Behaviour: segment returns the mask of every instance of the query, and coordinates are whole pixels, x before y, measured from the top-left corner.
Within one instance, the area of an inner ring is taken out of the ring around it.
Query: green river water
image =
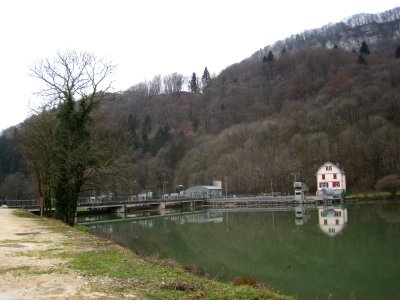
[[[89,225],[92,229],[103,232],[117,242],[144,255],[156,255],[162,258],[171,258],[181,263],[192,265],[202,272],[224,281],[231,281],[236,277],[250,275],[269,288],[298,299],[400,299],[400,203],[376,203],[368,204],[313,208],[269,208],[197,209],[190,211],[180,211],[166,210],[161,213],[147,212],[128,215],[82,216],[79,222],[109,219],[103,223]]]

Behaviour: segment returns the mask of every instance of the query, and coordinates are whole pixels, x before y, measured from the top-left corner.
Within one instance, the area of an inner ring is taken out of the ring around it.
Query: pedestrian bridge
[[[304,197],[299,199],[292,196],[259,196],[253,197],[224,197],[214,198],[192,199],[185,198],[171,199],[150,199],[139,201],[136,199],[131,200],[127,199],[99,199],[81,198],[78,202],[78,212],[84,212],[107,211],[122,212],[140,210],[153,210],[162,209],[170,207],[197,206],[221,207],[262,206],[271,206],[278,205],[289,206],[301,204],[309,205],[330,204],[332,200],[327,200],[317,197]],[[10,208],[23,208],[35,212],[40,211],[39,201],[35,199],[30,200],[6,200],[6,205]]]

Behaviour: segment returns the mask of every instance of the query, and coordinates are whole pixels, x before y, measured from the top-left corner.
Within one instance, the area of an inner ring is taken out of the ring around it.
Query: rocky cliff
[[[319,29],[307,30],[299,34],[292,35],[284,40],[278,41],[272,45],[267,46],[254,53],[250,58],[255,59],[261,59],[271,50],[275,56],[279,56],[283,51],[294,52],[303,48],[312,48],[317,47],[332,48],[336,47],[351,51],[358,51],[363,40],[367,43],[373,52],[381,43],[388,41],[397,43],[400,42],[400,7],[398,7],[379,14],[359,14],[348,18],[339,23],[326,25]]]

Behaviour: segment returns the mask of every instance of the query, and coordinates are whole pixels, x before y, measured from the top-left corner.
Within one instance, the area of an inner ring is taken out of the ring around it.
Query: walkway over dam
[[[154,210],[172,207],[199,206],[212,207],[244,207],[274,206],[278,205],[283,206],[293,206],[301,204],[306,205],[330,204],[334,201],[340,201],[340,199],[331,200],[313,196],[297,199],[293,196],[266,196],[244,197],[229,197],[211,198],[189,199],[184,198],[172,199],[151,199],[140,201],[136,200],[110,199],[106,199],[102,200],[98,199],[92,200],[88,198],[79,199],[78,204],[78,212],[86,212],[109,211],[116,212],[122,212],[140,210]],[[6,200],[6,205],[11,208],[24,208],[33,212],[39,212],[40,208],[38,200],[34,199],[32,200]]]

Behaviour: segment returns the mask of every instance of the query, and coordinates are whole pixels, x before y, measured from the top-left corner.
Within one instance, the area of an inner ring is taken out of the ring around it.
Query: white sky
[[[72,50],[93,52],[97,56],[113,61],[119,66],[114,77],[116,90],[124,90],[141,81],[150,80],[157,74],[165,75],[177,72],[189,77],[193,71],[200,75],[207,65],[209,72],[217,74],[229,65],[239,62],[265,46],[307,29],[318,28],[330,22],[337,22],[356,13],[377,13],[399,6],[399,0],[337,0],[333,1],[315,0],[291,0],[281,1],[251,0],[105,0],[5,0],[0,2],[0,131],[23,121],[29,114],[28,102],[34,101],[33,92],[38,91],[38,80],[28,77],[29,67],[33,62],[43,58],[55,56],[57,50]]]

